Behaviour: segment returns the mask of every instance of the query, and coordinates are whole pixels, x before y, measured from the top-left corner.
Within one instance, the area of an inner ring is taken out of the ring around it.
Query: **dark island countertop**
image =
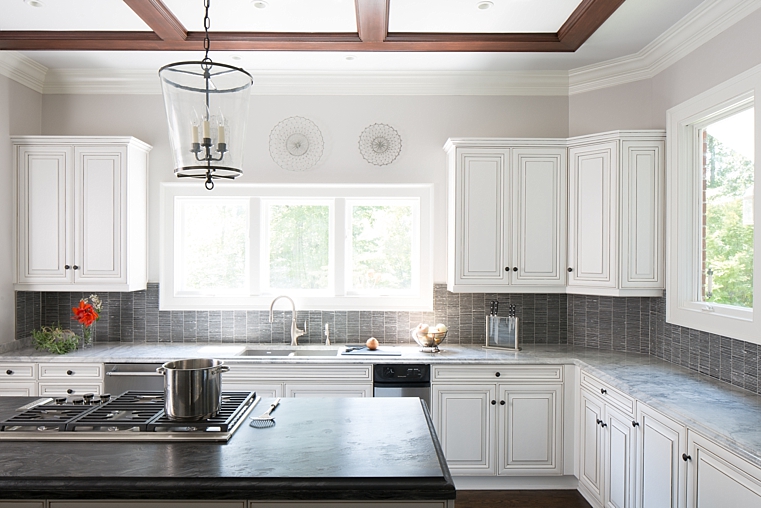
[[[0,496],[5,499],[168,499],[331,500],[443,500],[455,498],[455,489],[427,411],[416,398],[283,398],[274,413],[276,426],[268,428],[254,428],[243,424],[227,443],[191,442],[118,442],[0,441]],[[0,420],[11,416],[16,409],[38,397],[0,397]],[[271,399],[263,399],[252,412],[258,415],[269,406]]]

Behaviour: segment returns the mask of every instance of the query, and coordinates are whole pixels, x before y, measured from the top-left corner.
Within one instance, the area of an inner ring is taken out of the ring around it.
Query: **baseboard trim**
[[[521,477],[517,476],[505,477],[481,477],[457,476],[453,477],[454,482],[457,490],[577,490],[579,486],[578,480],[575,476],[569,475],[564,476],[542,477]]]

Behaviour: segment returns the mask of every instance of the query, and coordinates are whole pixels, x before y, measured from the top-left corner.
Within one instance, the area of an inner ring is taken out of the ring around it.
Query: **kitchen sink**
[[[298,348],[274,349],[249,348],[244,350],[236,356],[258,357],[339,357],[339,349],[334,348],[328,349],[302,349]]]

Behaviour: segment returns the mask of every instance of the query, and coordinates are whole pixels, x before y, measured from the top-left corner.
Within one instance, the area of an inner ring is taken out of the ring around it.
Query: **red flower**
[[[79,307],[71,308],[75,316],[74,318],[80,323],[87,327],[91,326],[99,317],[98,313],[90,303],[88,303],[84,300],[80,300]]]

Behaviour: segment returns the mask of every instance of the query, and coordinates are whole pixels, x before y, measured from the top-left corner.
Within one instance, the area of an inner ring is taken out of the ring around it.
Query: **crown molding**
[[[0,51],[0,74],[21,84],[37,92],[42,93],[48,70],[46,67],[18,52],[14,51]]]
[[[569,70],[569,95],[573,95],[652,78],[699,47],[761,7],[760,0],[706,0],[691,12],[636,54]]]
[[[437,72],[374,71],[361,72],[283,71],[251,71],[254,78],[253,95],[521,95],[566,96],[568,88],[568,77],[566,71],[556,72]],[[124,71],[85,69],[49,70],[44,87],[44,94],[161,94],[157,71]]]

